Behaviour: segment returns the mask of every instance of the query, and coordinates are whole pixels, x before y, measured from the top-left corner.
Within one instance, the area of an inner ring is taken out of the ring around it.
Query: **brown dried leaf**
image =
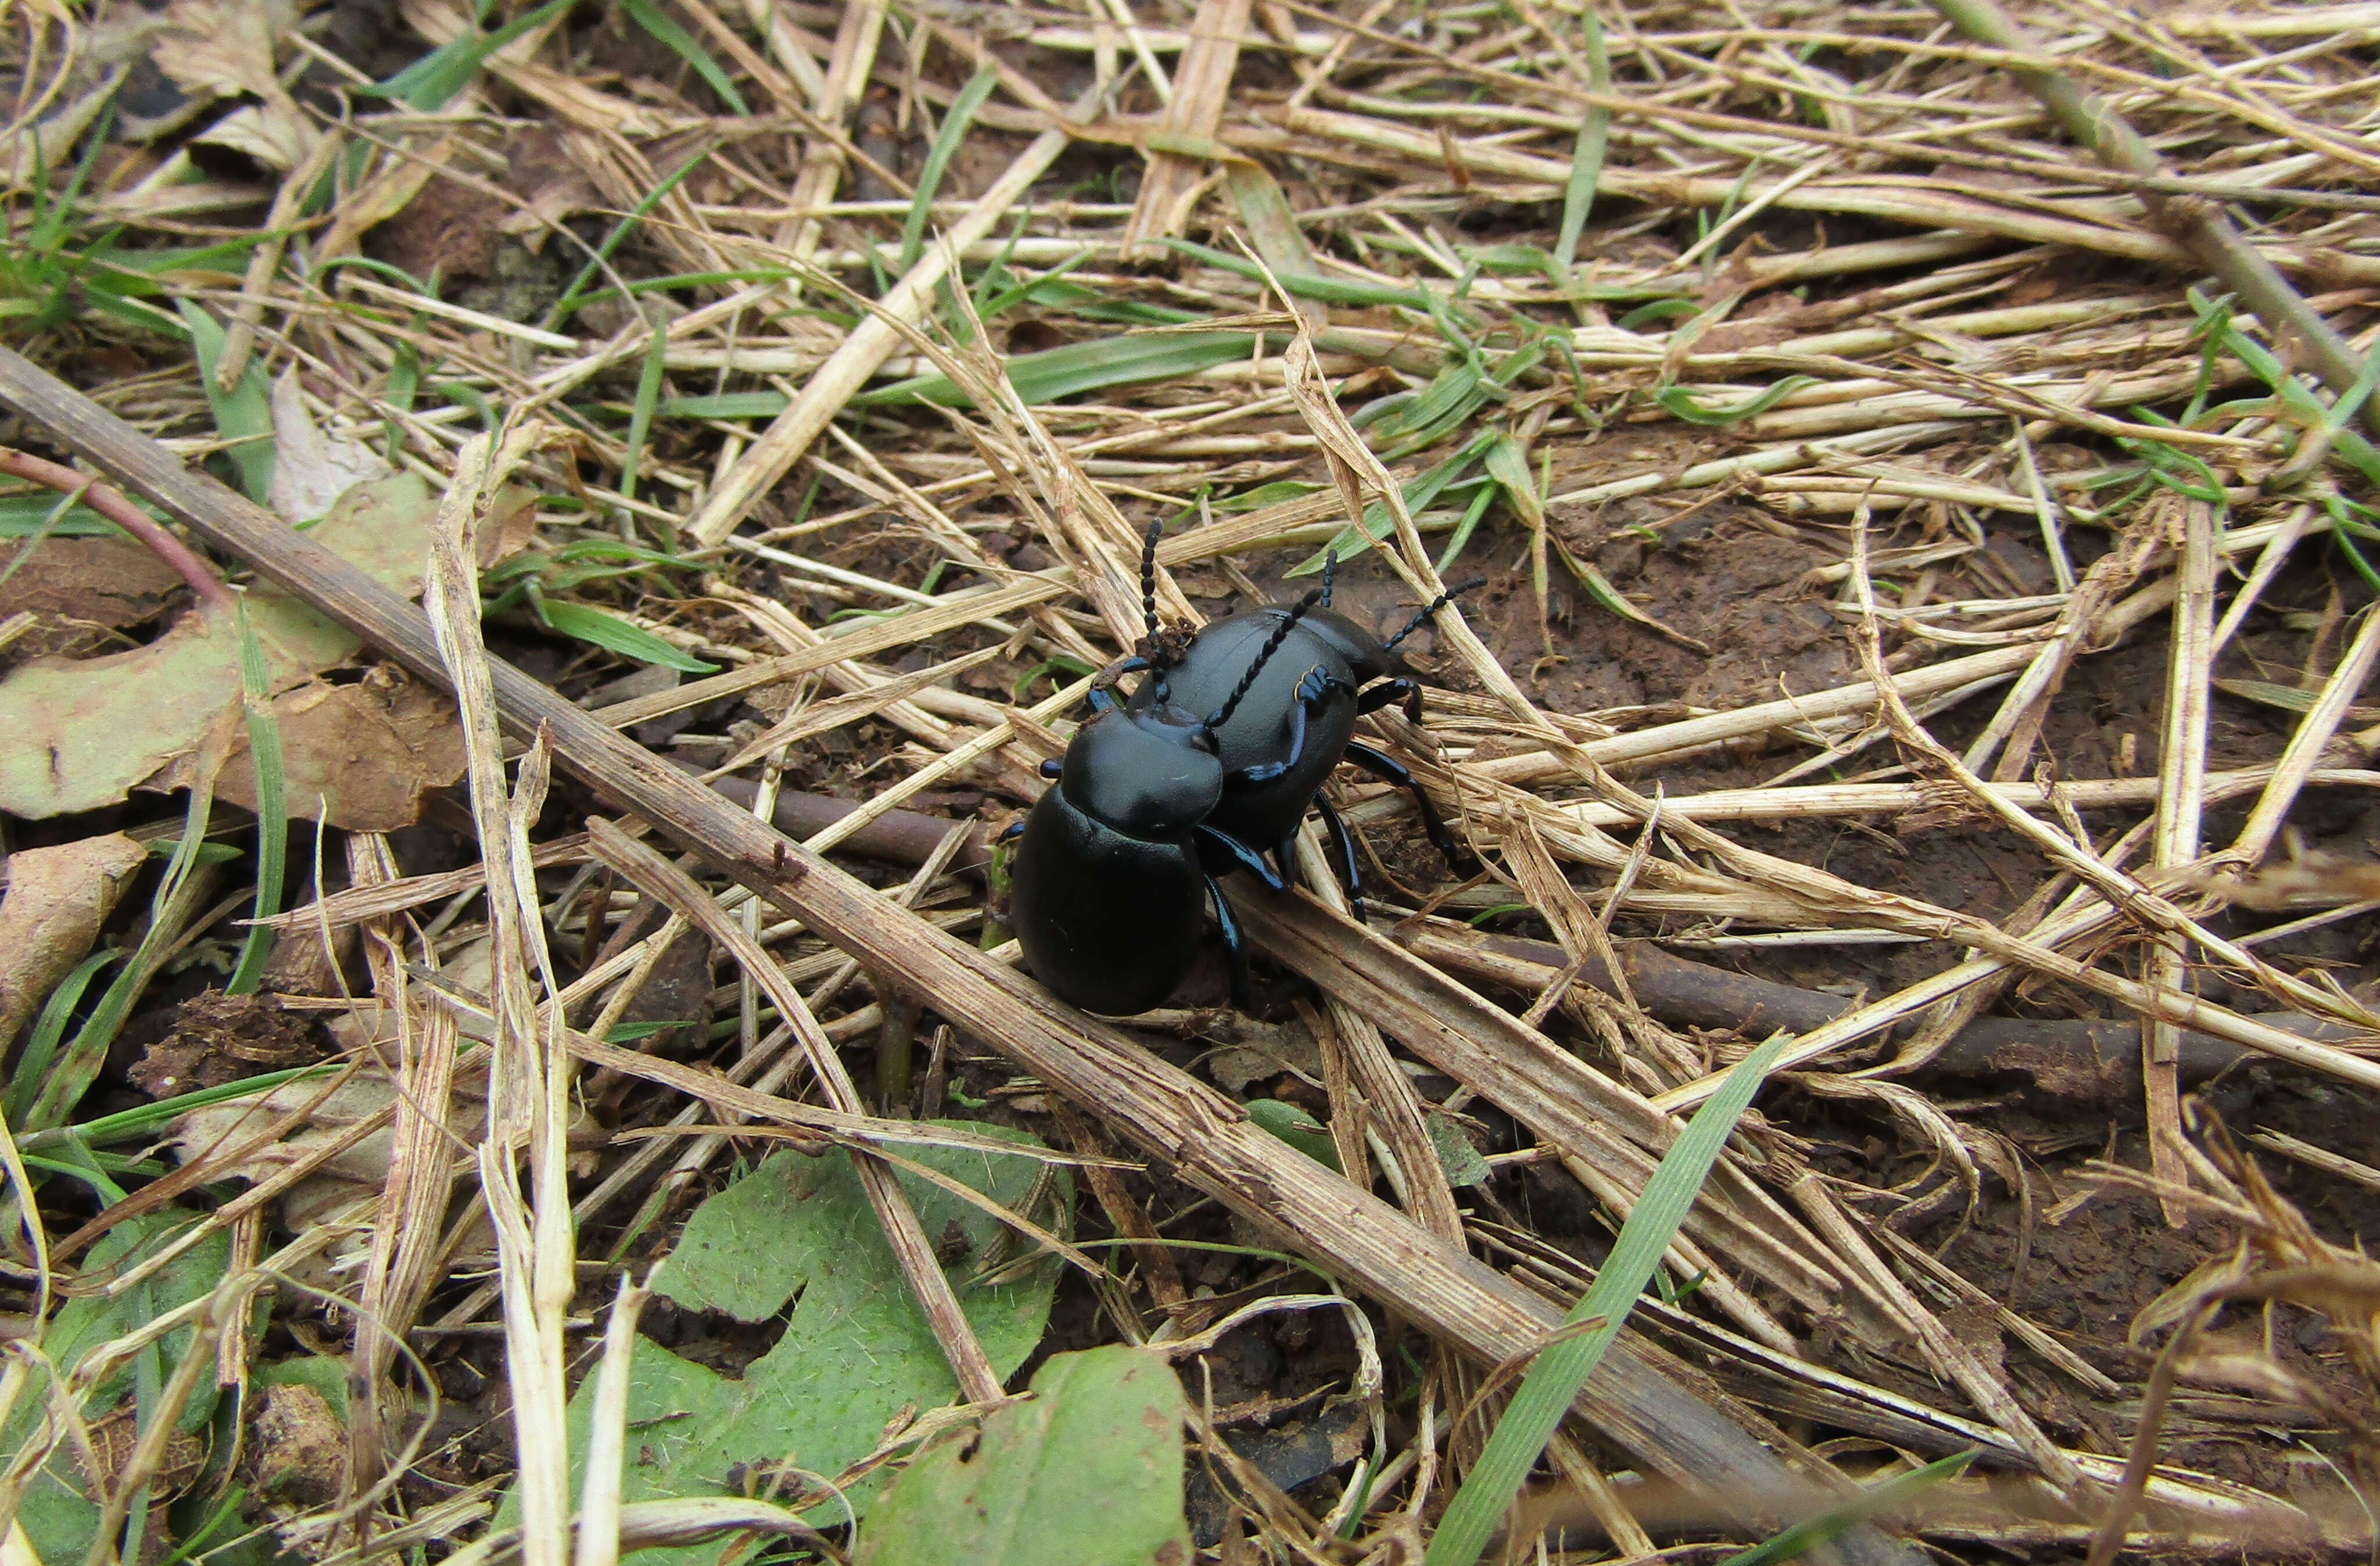
[[[104,644],[103,632],[139,626],[159,615],[184,584],[172,567],[129,538],[54,537],[0,545],[0,571],[8,574],[0,586],[0,620],[22,612],[36,614],[44,623],[11,647],[16,655],[28,658],[42,653],[67,654]]]
[[[0,729],[13,743],[0,749],[0,810],[40,819],[118,803],[136,786],[196,751],[200,734],[240,694],[237,634],[226,618],[194,609],[154,642],[121,654],[79,661],[48,657],[29,661],[0,679]],[[409,597],[419,591],[432,504],[422,480],[409,474],[351,488],[312,535],[390,589]],[[262,649],[273,691],[287,692],[354,657],[362,644],[350,633],[274,588],[259,586],[246,594],[249,618]],[[291,773],[328,783],[335,769],[285,743]],[[292,812],[304,815],[317,807],[313,793],[292,792]],[[253,788],[252,769],[245,785],[226,774],[225,796]],[[333,730],[329,742],[344,740],[345,730]]]
[[[53,989],[91,950],[105,919],[146,856],[142,846],[118,832],[48,847],[19,850],[0,865],[0,1048],[5,1048]]]
[[[285,801],[292,819],[317,819],[347,830],[385,832],[415,822],[429,795],[457,781],[465,759],[452,704],[443,696],[391,669],[359,684],[333,686],[312,681],[275,698],[273,710],[282,729]],[[254,769],[241,764],[248,744],[242,734],[217,784],[217,798],[250,810],[257,808]],[[196,756],[180,756],[146,785],[167,790],[189,785]]]

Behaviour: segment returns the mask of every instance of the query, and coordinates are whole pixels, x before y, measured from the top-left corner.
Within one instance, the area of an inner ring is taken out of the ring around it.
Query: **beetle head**
[[[1061,785],[1069,803],[1116,831],[1141,838],[1162,838],[1186,832],[1216,808],[1222,792],[1222,768],[1207,722],[1171,702],[1164,702],[1135,711],[1114,709],[1092,718],[1078,730],[1065,756]]]

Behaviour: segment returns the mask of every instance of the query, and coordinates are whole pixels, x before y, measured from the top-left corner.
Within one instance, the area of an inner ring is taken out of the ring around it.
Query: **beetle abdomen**
[[[1125,836],[1066,803],[1060,789],[1052,788],[1033,807],[1012,864],[1011,917],[1033,975],[1055,993],[1087,1011],[1113,1015],[1129,1015],[1160,1005],[1184,979],[1196,954],[1206,903],[1206,882],[1188,840],[1154,842]]]

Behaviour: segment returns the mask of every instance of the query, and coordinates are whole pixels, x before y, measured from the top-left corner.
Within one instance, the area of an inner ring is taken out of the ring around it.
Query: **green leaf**
[[[655,411],[662,417],[730,419],[777,417],[790,406],[790,398],[782,393],[772,391],[736,393],[660,399]]]
[[[917,1305],[846,1152],[774,1154],[694,1211],[674,1250],[651,1277],[653,1290],[688,1311],[720,1311],[751,1323],[790,1313],[779,1341],[734,1379],[648,1342],[638,1344],[630,1377],[625,1500],[737,1493],[745,1464],[792,1459],[803,1469],[830,1475],[874,1449],[887,1421],[907,1405],[931,1409],[958,1393],[934,1334]],[[976,1277],[1010,1233],[981,1209],[905,1171],[896,1176],[926,1232],[955,1256],[947,1271],[996,1376],[1010,1376],[1041,1341],[1055,1288],[1057,1262],[1045,1261],[1009,1281],[983,1285]],[[1014,1209],[1026,1204],[1049,1167],[1031,1158],[990,1156],[976,1149],[919,1147],[909,1156]],[[571,1400],[569,1426],[576,1492],[585,1462],[592,1381]],[[941,1123],[1028,1147],[1040,1146],[1028,1133],[979,1122]],[[1071,1210],[1072,1184],[1059,1174],[1056,1210]],[[871,1484],[848,1498],[864,1509],[875,1490]]]
[[[1675,1139],[1624,1224],[1591,1287],[1565,1318],[1567,1332],[1541,1350],[1442,1518],[1425,1555],[1425,1566],[1474,1566],[1521,1487],[1658,1267],[1741,1115],[1793,1037],[1779,1032],[1738,1063]]]
[[[738,116],[750,116],[751,111],[732,80],[713,57],[674,20],[662,13],[648,0],[620,0],[624,10],[647,32],[680,56]]]
[[[1656,395],[1658,404],[1675,417],[1698,425],[1714,426],[1723,425],[1764,413],[1795,391],[1817,382],[1817,378],[1804,375],[1790,375],[1743,402],[1726,407],[1710,407],[1698,403],[1686,388],[1672,385],[1662,389]]]
[[[1489,1178],[1492,1169],[1453,1117],[1434,1109],[1426,1118],[1427,1133],[1449,1184],[1457,1188],[1479,1184]]]
[[[905,275],[915,265],[922,250],[931,203],[950,164],[971,127],[975,115],[999,81],[998,69],[987,64],[957,91],[919,172],[913,200],[904,224],[898,271]]]
[[[1605,159],[1609,111],[1598,105],[1588,108],[1581,123],[1567,181],[1558,238],[1552,257],[1552,279],[1558,285],[1568,281],[1584,228],[1588,220]],[[1598,94],[1610,91],[1609,67],[1600,25],[1591,8],[1582,16],[1587,50],[1588,90]]]
[[[1300,1152],[1337,1172],[1344,1173],[1333,1139],[1325,1125],[1300,1106],[1270,1098],[1248,1101],[1245,1106],[1251,1121],[1262,1129]]]
[[[439,47],[379,85],[348,87],[347,91],[362,95],[397,100],[419,113],[436,112],[468,85],[487,58],[504,47],[566,11],[576,0],[552,0],[492,33],[465,33]]]
[[[1182,1566],[1192,1559],[1184,1502],[1183,1393],[1177,1377],[1163,1358],[1147,1349],[1114,1345],[1053,1356],[1033,1378],[1033,1401],[999,1408],[984,1419],[978,1439],[955,1432],[924,1450],[897,1479],[859,1531],[854,1566]]]
[[[288,823],[284,750],[281,729],[273,710],[267,663],[244,601],[239,605],[238,627],[243,710],[257,786],[258,876],[252,924],[232,976],[225,982],[225,994],[242,995],[257,989],[276,933],[262,922],[278,914],[285,876]]]
[[[718,667],[692,656],[653,634],[605,612],[568,601],[544,600],[539,603],[539,614],[552,631],[640,662],[694,674],[715,673]]]
[[[1220,363],[1248,357],[1257,340],[1252,334],[1234,332],[1148,334],[1075,344],[1008,358],[1005,367],[1020,398],[1028,405],[1047,404],[1063,397],[1111,386],[1190,375]],[[862,393],[850,399],[852,407],[875,407],[924,404],[955,407],[973,407],[971,400],[944,375],[921,376]]]
[[[203,390],[211,407],[220,436],[229,444],[227,453],[246,493],[257,504],[264,504],[270,491],[275,455],[269,389],[260,365],[251,360],[234,387],[227,392],[218,385],[217,370],[225,344],[225,334],[213,317],[193,300],[178,300],[183,320],[190,334]]]

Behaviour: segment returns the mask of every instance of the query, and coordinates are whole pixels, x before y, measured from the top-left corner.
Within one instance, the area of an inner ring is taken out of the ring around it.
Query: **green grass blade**
[[[1802,387],[1816,383],[1816,377],[1791,374],[1743,402],[1726,407],[1708,407],[1697,402],[1687,389],[1674,385],[1663,388],[1656,395],[1659,405],[1676,418],[1699,425],[1720,426],[1764,413]]]
[[[1357,306],[1399,306],[1429,312],[1438,302],[1419,290],[1397,288],[1314,274],[1276,274],[1273,280],[1290,294],[1324,302]],[[1204,263],[1259,283],[1267,282],[1264,269],[1242,258],[1188,241],[1166,237],[1164,244]]]
[[[258,877],[253,917],[259,922],[270,919],[279,912],[285,878],[288,822],[284,747],[276,715],[273,710],[269,679],[262,652],[243,601],[238,612],[239,660],[243,682],[242,703],[256,779],[258,804]],[[225,994],[245,995],[259,988],[265,963],[273,947],[276,931],[260,922],[250,928],[235,969],[224,987]]]
[[[539,600],[539,613],[552,631],[646,663],[656,664],[692,674],[716,673],[717,666],[705,662],[637,625],[589,606],[560,600]]]
[[[1435,568],[1441,576],[1447,572],[1461,554],[1499,490],[1499,485],[1484,484],[1479,486],[1451,536]]]
[[[707,162],[715,146],[701,149],[664,177],[631,211],[618,221],[548,312],[540,325],[547,330],[557,330],[571,313],[588,302],[587,287],[616,249],[646,215],[697,168]]]
[[[94,953],[77,965],[50,993],[31,1033],[27,1037],[4,1096],[6,1116],[11,1125],[23,1126],[33,1099],[46,1077],[68,1023],[91,981],[102,969],[123,954],[112,947]]]
[[[267,502],[276,455],[268,391],[261,366],[251,361],[234,388],[226,391],[219,387],[216,371],[225,343],[225,332],[212,316],[192,300],[178,301],[200,371],[201,383],[222,438],[230,444],[227,454],[249,498],[260,504]]]
[[[1223,165],[1225,188],[1236,206],[1256,252],[1277,277],[1317,275],[1313,255],[1286,195],[1270,173],[1257,164],[1234,161]]]
[[[914,198],[903,228],[899,270],[904,275],[916,264],[922,249],[932,201],[952,160],[971,127],[974,117],[998,81],[998,71],[988,65],[974,75],[956,94],[921,168]]]
[[[261,1096],[287,1083],[330,1074],[345,1069],[344,1062],[333,1062],[262,1074],[224,1085],[168,1098],[68,1126],[34,1133],[24,1138],[29,1148],[67,1145],[70,1141],[91,1147],[150,1136],[161,1127],[192,1110],[249,1096]]]
[[[659,399],[655,410],[661,417],[724,419],[774,418],[791,405],[786,395],[773,391],[735,393]]]
[[[1249,355],[1257,339],[1246,332],[1148,334],[1079,343],[1009,358],[1005,366],[1021,399],[1028,405],[1045,404],[1066,396],[1111,386],[1184,376]],[[853,396],[852,407],[879,407],[926,404],[947,407],[972,407],[963,392],[946,377],[937,374],[914,378]]]
[[[1973,1449],[1937,1461],[1871,1487],[1856,1497],[1817,1517],[1784,1529],[1765,1542],[1726,1558],[1719,1566],[1769,1566],[1799,1557],[1828,1542],[1869,1518],[1893,1510],[1932,1487],[1960,1475],[1979,1453]]]
[[[1346,528],[1330,542],[1287,573],[1291,578],[1318,573],[1332,554],[1342,565],[1388,537],[1393,521],[1385,504],[1376,501],[1366,506],[1362,526]],[[1402,492],[1409,514],[1418,515],[1483,455],[1496,436],[1489,432],[1475,439],[1463,450],[1404,484]]]
[[[191,876],[206,850],[205,836],[212,803],[213,775],[205,766],[191,790],[184,830],[152,898],[149,922],[140,944],[39,1086],[18,1126],[27,1133],[61,1125],[97,1075],[131,1008],[196,910],[188,906]]]
[[[346,90],[360,95],[398,100],[418,112],[435,112],[468,86],[490,55],[565,11],[576,0],[552,0],[492,33],[469,33],[456,37],[378,85],[351,87]]]
[[[751,111],[732,80],[717,62],[683,27],[645,0],[621,0],[622,7],[638,26],[682,58],[738,116],[750,116]]]
[[[656,317],[648,348],[641,369],[632,410],[619,486],[621,495],[634,501],[642,456],[663,385],[668,338],[665,321]]]
[[[1544,1449],[1647,1285],[1689,1211],[1741,1115],[1791,1038],[1779,1032],[1739,1062],[1677,1137],[1629,1217],[1592,1286],[1564,1319],[1581,1329],[1540,1352],[1437,1528],[1425,1557],[1425,1566],[1474,1566]]]

